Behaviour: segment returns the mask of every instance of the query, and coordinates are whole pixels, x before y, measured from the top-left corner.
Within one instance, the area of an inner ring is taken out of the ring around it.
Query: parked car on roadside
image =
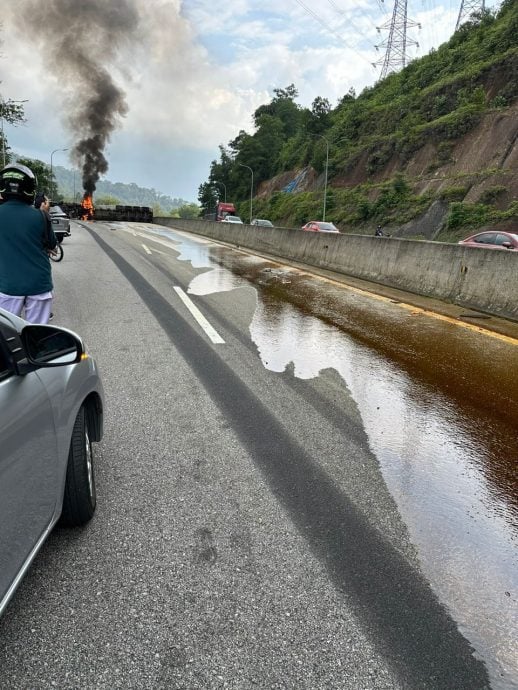
[[[518,250],[518,233],[512,233],[504,231],[485,231],[468,237],[458,242],[461,245],[491,249],[503,249]]]
[[[227,215],[221,222],[228,223],[232,223],[243,224],[243,222],[240,217],[236,216]]]
[[[96,500],[92,442],[101,440],[103,429],[103,390],[96,363],[86,352],[81,338],[71,331],[56,326],[31,324],[0,308],[0,614],[2,613],[38,551],[59,519],[66,526],[82,526],[94,515]]]
[[[49,208],[49,213],[51,220],[52,228],[58,242],[62,242],[64,237],[68,237],[71,235],[70,228],[70,220],[68,215],[63,211],[61,207],[57,205],[54,205]]]
[[[251,224],[253,225],[267,227],[274,227],[273,223],[269,220],[265,219],[256,219],[258,218],[251,220]]]
[[[338,229],[332,222],[314,221],[310,221],[303,225],[301,229],[305,231],[316,232],[335,233],[339,233]]]

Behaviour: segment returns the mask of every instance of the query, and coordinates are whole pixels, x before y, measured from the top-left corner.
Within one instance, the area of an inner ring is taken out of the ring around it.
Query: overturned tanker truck
[[[64,212],[68,214],[70,218],[75,218],[83,220],[112,221],[123,221],[153,223],[153,211],[151,207],[116,205],[101,205],[94,208],[93,204],[85,204],[85,199],[82,203],[69,203],[63,202],[59,204]]]

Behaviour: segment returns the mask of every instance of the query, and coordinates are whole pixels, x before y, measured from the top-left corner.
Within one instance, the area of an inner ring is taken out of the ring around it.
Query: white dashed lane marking
[[[218,344],[224,344],[225,342],[187,295],[179,286],[174,286],[174,289],[186,306],[192,315],[208,336],[213,343]]]

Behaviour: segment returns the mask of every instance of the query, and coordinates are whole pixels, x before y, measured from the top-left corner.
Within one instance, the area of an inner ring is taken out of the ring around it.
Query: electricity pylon
[[[472,14],[477,12],[484,11],[485,7],[485,0],[462,0],[458,17],[455,29],[456,32],[462,23],[469,19]]]
[[[380,78],[382,79],[386,77],[388,73],[404,68],[408,62],[407,47],[412,46],[419,47],[419,43],[416,41],[407,37],[407,28],[421,27],[421,24],[408,19],[407,14],[407,0],[395,0],[393,12],[391,20],[379,27],[376,27],[379,33],[383,30],[389,30],[388,37],[376,46],[377,51],[382,47],[386,47],[385,56],[376,62],[371,64],[375,67],[382,65]]]

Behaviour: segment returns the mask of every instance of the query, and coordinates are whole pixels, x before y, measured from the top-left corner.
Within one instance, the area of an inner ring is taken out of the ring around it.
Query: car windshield
[[[333,223],[322,222],[318,222],[320,223],[317,223],[321,230],[335,230],[337,229],[334,225]]]
[[[49,209],[49,213],[52,215],[66,215],[62,209],[58,206],[54,206]]]
[[[230,222],[236,222],[241,223],[242,221],[240,217],[234,216],[228,216],[227,219]]]

